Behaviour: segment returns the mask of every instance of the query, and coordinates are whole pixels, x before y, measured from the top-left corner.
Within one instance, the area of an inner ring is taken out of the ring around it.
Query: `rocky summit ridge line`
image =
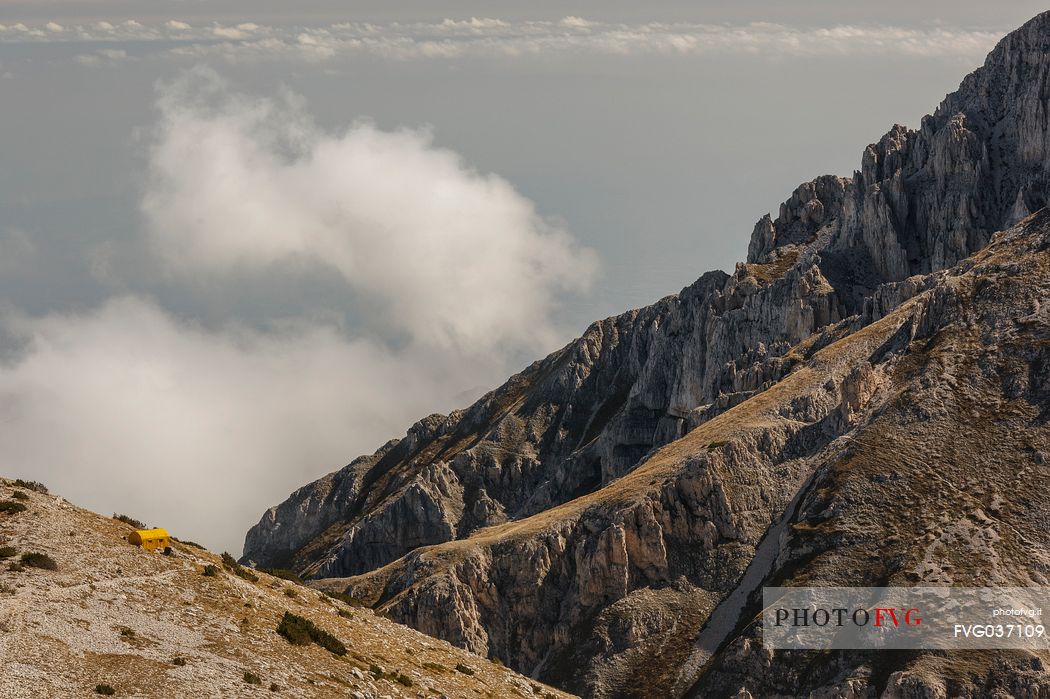
[[[297,491],[268,512],[246,537],[245,560],[287,566],[355,595],[417,629],[500,659],[517,669],[588,696],[736,695],[775,696],[987,696],[986,691],[1050,691],[1042,656],[991,652],[962,656],[771,653],[762,649],[753,616],[761,584],[1046,584],[1050,571],[1050,507],[1044,501],[1050,455],[1050,315],[1050,225],[1044,210],[1050,195],[1050,12],[1009,34],[916,131],[897,126],[863,152],[861,169],[850,178],[823,176],[798,187],[781,209],[756,223],[746,259],[732,275],[711,271],[675,296],[591,325],[580,339],[531,366],[465,410],[421,419],[406,436]]]

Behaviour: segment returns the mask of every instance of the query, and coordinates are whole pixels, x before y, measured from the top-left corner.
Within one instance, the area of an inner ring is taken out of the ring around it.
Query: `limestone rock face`
[[[1047,12],[1007,37],[916,131],[897,126],[862,153],[860,169],[849,178],[822,176],[797,188],[776,214],[756,223],[746,258],[732,273],[709,272],[675,296],[591,325],[580,338],[521,372],[465,410],[424,419],[401,438],[300,490],[265,515],[246,537],[246,560],[292,567],[323,585],[351,593],[416,628],[588,696],[799,696],[874,696],[876,684],[889,696],[981,696],[976,677],[992,686],[1012,674],[1025,679],[1017,691],[1047,691],[1046,673],[1022,656],[988,653],[966,669],[923,656],[882,660],[845,652],[808,675],[797,670],[813,658],[766,652],[751,619],[763,581],[852,585],[985,581],[1046,584],[1050,562],[1018,551],[1047,549],[1050,514],[1037,498],[1011,498],[1016,478],[1037,489],[1047,486],[1050,338],[1050,222],[1044,208],[1050,195],[1050,18]],[[1006,545],[1013,531],[1027,546]]]
[[[756,224],[745,263],[732,276],[712,271],[678,294],[645,308],[592,324],[580,339],[522,372],[466,410],[422,420],[405,438],[293,494],[287,502],[269,511],[247,536],[244,556],[251,561],[291,563],[317,576],[359,573],[395,559],[417,546],[463,537],[480,528],[535,513],[602,486],[629,471],[650,451],[780,379],[793,366],[788,350],[807,337],[855,314],[870,317],[918,290],[908,286],[908,277],[946,268],[983,247],[992,234],[1043,206],[1050,191],[1050,119],[1047,115],[1050,22],[1044,14],[1007,37],[916,132],[898,125],[862,153],[861,168],[850,178],[823,176],[800,186],[781,207],[776,220],[766,216]],[[405,522],[398,513],[419,512]]]
[[[492,654],[522,671],[586,696],[723,696],[744,690],[755,696],[874,696],[875,676],[893,676],[884,696],[939,696],[937,687],[951,686],[948,696],[983,696],[980,685],[1020,676],[1036,693],[1050,689],[1050,676],[1022,653],[975,653],[964,665],[938,664],[940,657],[840,653],[820,672],[799,673],[815,661],[810,654],[769,652],[760,639],[761,587],[770,581],[792,585],[1043,585],[1050,576],[1050,506],[1041,497],[1013,497],[1022,483],[1026,493],[1039,493],[1050,484],[1044,456],[1050,445],[1050,392],[1043,367],[1050,365],[1050,316],[1037,301],[1050,295],[1050,212],[1043,211],[998,237],[975,257],[913,283],[922,290],[872,323],[854,317],[833,342],[800,342],[797,367],[780,381],[648,455],[637,467],[599,490],[532,516],[485,529],[463,540],[414,550],[393,565],[359,576],[321,580],[317,584],[357,596],[403,622],[472,650]]]
[[[988,57],[983,67],[966,77],[958,91],[946,97],[933,115],[924,118],[918,131],[895,125],[880,141],[865,148],[860,169],[849,179],[822,177],[800,186],[782,207],[776,220],[762,219],[755,227],[748,253],[749,262],[764,262],[775,249],[810,241],[825,222],[831,228],[824,258],[825,273],[838,288],[851,277],[857,284],[844,295],[851,313],[878,284],[949,267],[987,244],[992,233],[1012,225],[1047,204],[1050,193],[1050,121],[1048,117],[1047,72],[1050,67],[1050,21],[1044,13],[1005,38]]]

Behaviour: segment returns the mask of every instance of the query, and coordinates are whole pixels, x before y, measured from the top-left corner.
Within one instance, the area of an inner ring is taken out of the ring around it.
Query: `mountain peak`
[[[914,130],[898,124],[861,152],[859,169],[849,177],[823,175],[797,187],[775,215],[763,216],[754,227],[746,259],[732,274],[708,273],[674,297],[593,324],[578,338],[431,430],[412,429],[403,439],[293,494],[249,531],[244,554],[259,563],[279,560],[366,600],[408,624],[590,696],[666,696],[687,691],[725,696],[874,695],[879,676],[901,696],[937,696],[938,677],[999,687],[1007,676],[1024,678],[1019,693],[1050,682],[996,653],[965,669],[933,668],[928,657],[872,659],[844,653],[801,678],[791,659],[762,651],[755,622],[763,582],[848,586],[932,583],[1047,584],[1048,561],[1031,564],[1020,552],[1050,549],[1046,507],[1039,499],[1009,499],[1023,478],[1043,488],[1050,451],[1050,359],[1046,352],[1050,225],[1046,215],[1050,177],[1050,13],[1044,13],[1000,42],[987,61]],[[1021,547],[1001,544],[1020,532]]]
[[[850,312],[855,312],[866,295],[880,284],[946,268],[986,245],[992,233],[1014,224],[1050,202],[1050,124],[1047,119],[1050,78],[1050,13],[1042,13],[1000,41],[981,67],[969,75],[915,131],[898,124],[863,152],[859,169],[850,180],[829,188],[827,175],[800,186],[782,207],[777,218],[761,219],[754,229],[748,253],[748,262],[760,262],[783,245],[816,244],[824,257],[823,273],[838,286]],[[847,269],[840,269],[836,259],[846,259]],[[845,288],[849,278],[861,288]]]

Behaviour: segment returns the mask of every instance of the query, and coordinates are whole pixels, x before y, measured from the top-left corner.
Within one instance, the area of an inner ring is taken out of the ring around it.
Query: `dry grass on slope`
[[[16,487],[0,478],[0,500],[24,503],[26,510],[0,513],[0,554],[10,554],[0,562],[0,696],[12,698],[90,696],[110,685],[118,696],[158,697],[267,696],[320,697],[561,697],[567,695],[527,679],[492,662],[305,587],[258,572],[256,582],[235,575],[215,554],[177,542],[172,557],[146,552],[124,541],[133,528],[126,524],[76,507],[59,497]],[[286,612],[302,617],[345,644],[346,655],[337,655],[317,644],[293,645],[275,631]],[[41,552],[55,561],[55,571],[18,564],[23,553]],[[205,566],[215,566],[215,575],[204,575]]]

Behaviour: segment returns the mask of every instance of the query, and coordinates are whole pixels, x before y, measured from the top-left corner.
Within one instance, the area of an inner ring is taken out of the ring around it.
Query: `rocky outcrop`
[[[788,350],[815,332],[857,314],[867,317],[909,292],[908,277],[948,267],[984,246],[992,234],[1044,204],[1047,198],[1049,121],[1046,117],[1049,20],[1044,14],[1005,39],[916,132],[898,126],[864,151],[861,168],[852,178],[824,176],[798,187],[774,219],[765,216],[754,228],[747,262],[732,275],[712,271],[679,294],[647,308],[595,323],[575,342],[529,368],[466,410],[426,419],[395,445],[305,488],[265,516],[246,538],[245,559],[268,563],[283,561],[319,577],[362,572],[406,554],[415,546],[464,537],[481,528],[532,514],[597,489],[631,470],[647,453],[769,386],[794,366]],[[370,485],[363,494],[355,492],[355,477]]]
[[[280,562],[320,577],[363,572],[393,560],[418,546],[466,536],[479,529],[533,514],[593,491],[631,470],[646,453],[683,435],[686,430],[735,405],[784,375],[795,360],[782,356],[790,347],[841,316],[834,291],[814,262],[788,266],[797,256],[788,252],[783,260],[769,265],[741,265],[733,275],[710,273],[675,297],[592,325],[578,341],[530,367],[465,411],[428,418],[428,427],[414,426],[407,438],[295,493],[287,502],[271,510],[246,536],[245,559],[268,565]],[[403,536],[406,527],[420,536]]]
[[[1039,308],[1050,289],[1050,215],[1044,210],[944,276],[934,275],[935,285],[904,307],[916,309],[876,350],[871,371],[881,378],[842,455],[827,461],[791,518],[790,534],[779,541],[776,566],[762,584],[840,586],[879,585],[1044,586],[1050,573],[1050,535],[1044,524],[1050,510],[1043,499],[1030,496],[1046,487],[1050,477],[1039,456],[1050,437],[1045,417],[1048,398],[1026,378],[1039,372],[1050,325],[1041,314],[1029,324],[1024,310]],[[767,651],[760,642],[760,588],[753,587],[740,609],[738,630],[687,681],[690,696],[717,696],[745,689],[757,696],[795,696],[801,687],[816,696],[929,697],[1041,696],[1050,690],[1047,654],[1022,651],[902,654],[847,651],[823,654]]]
[[[1039,367],[1046,318],[1037,294],[1046,292],[1046,215],[1024,218],[1046,204],[1050,179],[1050,19],[1047,12],[1007,37],[917,131],[897,126],[862,153],[861,169],[848,178],[823,176],[799,187],[778,211],[756,223],[747,256],[731,275],[715,271],[657,304],[592,324],[579,339],[526,369],[467,409],[418,422],[406,437],[293,494],[248,533],[244,557],[265,565],[283,564],[356,594],[414,627],[595,696],[664,696],[671,691],[793,696],[804,682],[786,661],[774,667],[753,635],[738,630],[755,601],[750,584],[773,578],[851,579],[853,585],[945,569],[936,548],[911,572],[871,563],[838,528],[840,509],[855,500],[833,497],[856,462],[915,458],[897,442],[915,437],[935,445],[921,459],[955,458],[952,487],[987,474],[963,469],[950,432],[970,422],[979,393],[959,394],[963,364],[979,374],[986,402],[1016,411],[1014,429],[1030,431],[1032,453],[1050,453],[1024,405],[1049,415],[1050,383],[1040,370],[1018,370],[1023,358]],[[846,656],[804,687],[862,695],[895,671],[901,697],[927,672],[902,666],[861,673],[864,658]],[[923,528],[860,508],[865,514],[848,532],[880,531],[900,544],[893,560],[908,559]],[[893,469],[945,484],[910,460],[873,471],[863,487],[891,494],[899,488]],[[1031,565],[1005,554],[974,568],[1011,580],[1011,569]],[[783,677],[781,684],[755,684],[742,667]],[[958,523],[952,541],[983,534]],[[917,420],[938,425],[938,431],[911,433]],[[1044,516],[1027,500],[1014,514]],[[993,233],[1025,221],[992,245]],[[1014,457],[1028,452],[1010,440]]]
[[[977,257],[915,283],[925,289],[870,325],[856,319],[830,345],[802,344],[798,367],[778,383],[651,454],[634,470],[596,492],[530,517],[479,532],[465,540],[415,550],[395,564],[362,576],[319,581],[319,585],[349,592],[406,623],[477,652],[488,652],[526,672],[587,696],[721,696],[744,690],[755,696],[797,696],[802,689],[824,696],[873,696],[879,678],[898,673],[886,696],[930,696],[915,688],[967,675],[964,669],[923,670],[926,656],[840,654],[823,670],[803,677],[796,669],[813,663],[813,655],[772,653],[763,648],[758,630],[761,587],[770,584],[860,585],[957,584],[1043,585],[1050,571],[1050,534],[1044,527],[1050,508],[1041,498],[1011,497],[1021,483],[1034,494],[1050,484],[1050,471],[1035,468],[1037,455],[1050,447],[1050,431],[1040,417],[1050,406],[1039,380],[1017,383],[1031,374],[1032,353],[1050,337],[1050,316],[1040,314],[1019,323],[1050,291],[1050,211],[1003,235]],[[973,660],[993,683],[1022,670],[1033,686],[1050,689],[1050,673],[1032,670],[1022,653],[986,653]]]
[[[980,69],[968,76],[915,131],[897,125],[878,142],[865,148],[860,169],[849,179],[822,177],[801,186],[783,206],[776,220],[763,219],[755,228],[748,254],[749,262],[763,262],[778,248],[810,242],[823,226],[831,227],[822,263],[823,272],[841,292],[850,314],[856,312],[866,296],[879,284],[948,267],[985,246],[993,232],[1009,227],[1047,204],[1050,196],[1050,120],[1047,89],[1050,46],[1050,19],[1044,13],[1002,40]]]

